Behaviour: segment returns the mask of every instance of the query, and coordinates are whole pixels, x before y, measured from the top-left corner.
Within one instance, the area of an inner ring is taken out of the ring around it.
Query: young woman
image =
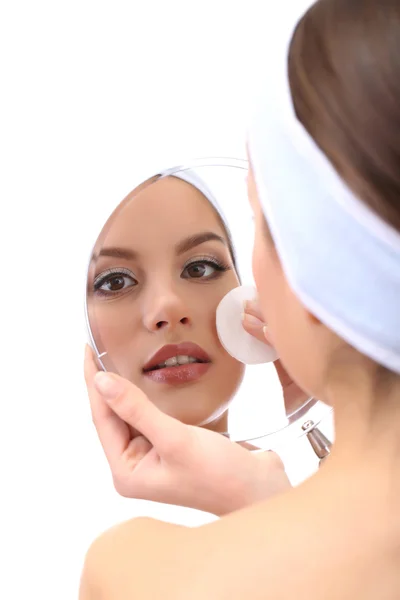
[[[239,284],[233,248],[228,231],[216,209],[198,188],[179,178],[172,176],[159,179],[139,192],[130,194],[109,222],[106,235],[101,237],[89,270],[88,287],[88,313],[95,335],[107,353],[103,360],[107,369],[118,373],[142,389],[155,405],[164,412],[188,424],[202,426],[222,433],[228,430],[227,409],[243,378],[244,366],[229,355],[219,342],[215,322],[216,309],[223,296]]]
[[[89,271],[87,291],[88,313],[94,337],[107,352],[104,363],[108,371],[117,372],[140,388],[157,408],[185,424],[199,426],[217,432],[228,432],[228,408],[243,378],[244,365],[232,358],[223,348],[217,335],[215,321],[216,308],[225,294],[240,284],[236,269],[235,254],[229,232],[210,193],[205,196],[205,185],[191,177],[190,182],[177,177],[169,176],[158,180],[137,193],[133,192],[111,218],[95,247]],[[238,504],[232,489],[246,485],[246,497],[253,498],[252,487],[260,488],[260,483],[249,483],[242,470],[231,472],[214,457],[214,477],[208,478],[196,500],[187,497],[184,486],[177,483],[176,478],[162,477],[159,472],[166,465],[147,441],[121,421],[118,425],[119,443],[129,446],[129,458],[118,467],[106,452],[117,492],[128,497],[184,505],[222,515]],[[261,458],[264,482],[267,473],[276,480],[271,493],[291,486],[278,456],[269,453]],[[249,306],[245,325],[250,333],[262,338],[262,324],[257,306]],[[288,385],[288,407],[307,399],[299,389],[294,396]],[[252,463],[247,446],[243,456],[243,471]],[[229,476],[223,495],[212,492]],[[191,448],[182,448],[181,460],[190,460]],[[277,370],[283,386],[285,376],[278,362]],[[103,405],[102,414],[111,418],[111,410]],[[90,375],[88,381],[89,396],[93,393]],[[202,460],[210,460],[207,451]],[[197,472],[196,466],[192,465],[191,470]]]
[[[264,71],[271,79],[266,81],[249,139],[250,161],[249,196],[255,215],[254,273],[269,332],[286,368],[300,386],[335,406],[336,439],[332,454],[315,476],[297,488],[269,500],[233,513],[195,531],[147,520],[130,521],[102,535],[89,550],[82,580],[81,599],[167,598],[218,599],[264,598],[310,600],[397,600],[400,596],[400,148],[399,62],[400,5],[392,0],[318,0],[297,23],[283,58],[278,46],[272,56],[277,63]],[[164,450],[168,448],[150,403],[139,390],[119,377],[93,375],[93,384],[109,407]],[[219,438],[211,433],[177,428],[176,435],[201,438],[210,445]],[[229,450],[220,444],[218,450],[227,457]],[[175,421],[168,419],[168,427],[175,428]]]

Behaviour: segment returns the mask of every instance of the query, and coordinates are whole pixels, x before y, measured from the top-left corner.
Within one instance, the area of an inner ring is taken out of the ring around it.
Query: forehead
[[[184,181],[173,177],[167,177],[153,183],[137,194],[132,193],[122,210],[117,212],[115,219],[113,219],[105,241],[108,246],[123,245],[140,250],[140,247],[147,247],[151,241],[152,247],[174,244],[182,238],[201,231],[210,230],[226,237],[226,233],[214,208],[208,200],[198,189]]]

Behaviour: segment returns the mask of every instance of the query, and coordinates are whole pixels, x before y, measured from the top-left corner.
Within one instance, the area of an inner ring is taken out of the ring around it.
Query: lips
[[[188,357],[194,359],[199,363],[210,363],[211,360],[208,354],[199,346],[191,342],[182,342],[184,343],[167,345],[163,347],[151,357],[151,359],[144,365],[143,370],[145,373],[159,368],[159,365],[171,359],[178,357]],[[172,369],[173,365],[171,365]]]
[[[199,346],[191,342],[183,342],[183,343],[165,346],[152,356],[150,360],[143,366],[143,372],[146,377],[157,383],[161,383],[173,385],[178,385],[198,380],[201,376],[207,372],[211,364],[211,360],[208,354]]]

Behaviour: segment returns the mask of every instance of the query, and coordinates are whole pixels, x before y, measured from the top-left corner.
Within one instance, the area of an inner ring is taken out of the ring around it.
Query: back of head
[[[387,222],[400,231],[400,3],[396,0],[320,0],[310,8],[297,25],[289,51],[289,78],[293,102],[297,117],[352,190]]]
[[[258,196],[289,287],[303,308],[319,320],[337,338],[316,334],[321,328],[310,326],[308,318],[294,319],[294,303],[282,292],[279,298],[265,297],[266,312],[276,320],[274,341],[283,360],[301,384],[300,356],[315,357],[314,365],[325,361],[327,367],[348,364],[351,357],[370,361],[371,366],[382,365],[385,371],[400,373],[400,104],[400,3],[396,0],[318,0],[310,7],[311,1],[300,0],[282,16],[283,41],[276,35],[269,51],[249,137],[249,152]],[[324,346],[326,350],[324,359],[318,359]],[[285,326],[295,334],[284,334]],[[307,3],[307,12],[298,7]]]
[[[288,72],[293,104],[297,117],[342,178],[358,197],[390,225],[400,232],[400,3],[396,0],[319,0],[310,8],[297,25],[289,50]]]

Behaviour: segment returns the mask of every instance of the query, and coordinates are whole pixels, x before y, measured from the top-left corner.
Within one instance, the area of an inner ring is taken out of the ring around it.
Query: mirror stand
[[[330,455],[332,444],[328,439],[320,430],[312,420],[308,420],[303,424],[302,428],[306,435],[308,440],[316,455],[319,459],[320,466],[326,458]]]

